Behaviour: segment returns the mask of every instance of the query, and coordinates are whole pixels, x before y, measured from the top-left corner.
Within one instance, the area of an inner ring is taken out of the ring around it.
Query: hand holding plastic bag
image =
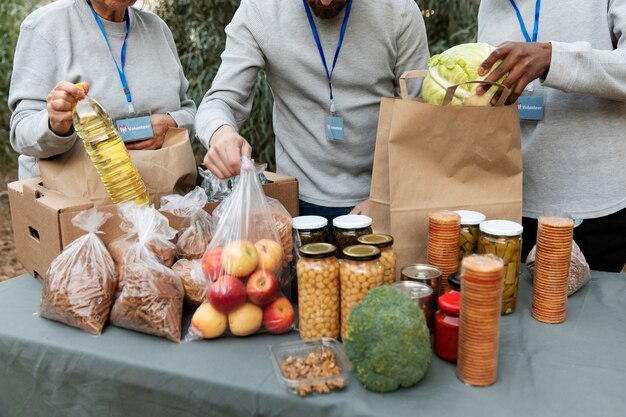
[[[108,213],[98,212],[95,208],[78,213],[72,220],[72,224],[88,233],[69,244],[54,260],[47,271],[38,314],[43,317],[77,327],[95,335],[100,335],[108,317],[117,281],[114,262],[105,246],[97,235],[99,229],[112,215]]]

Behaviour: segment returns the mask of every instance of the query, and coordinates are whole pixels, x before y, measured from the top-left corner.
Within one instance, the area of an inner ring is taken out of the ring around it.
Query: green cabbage
[[[436,105],[441,105],[445,96],[447,88],[453,85],[469,81],[483,81],[488,74],[481,77],[478,73],[478,69],[483,62],[496,48],[486,43],[468,43],[455,46],[437,55],[432,56],[429,61],[429,71],[423,82],[422,89],[422,98],[424,102]],[[475,91],[479,84],[467,84],[457,88],[453,99],[450,105],[455,106],[488,106],[498,88],[493,87],[482,96],[476,96]],[[490,72],[502,62],[498,61],[492,68]],[[502,83],[507,74],[498,81]]]

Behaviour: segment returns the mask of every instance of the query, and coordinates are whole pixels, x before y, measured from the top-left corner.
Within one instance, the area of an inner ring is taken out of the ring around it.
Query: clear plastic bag
[[[264,194],[252,161],[244,157],[238,183],[231,194],[217,209],[219,214],[212,240],[203,258],[203,269],[212,282],[207,295],[207,301],[196,310],[186,340],[220,337],[228,328],[234,336],[245,336],[256,333],[263,327],[271,333],[284,333],[293,329],[294,311],[290,301],[281,293],[279,278],[284,267],[285,254],[272,212]]]
[[[113,300],[116,283],[116,275],[114,262],[105,246],[97,235],[99,229],[112,215],[108,213],[98,212],[95,208],[80,213],[72,219],[72,224],[88,233],[71,242],[54,260],[46,273],[39,310],[40,316],[80,328],[94,335],[100,335],[106,322]]]
[[[161,206],[160,211],[170,212],[175,216],[184,218],[179,228],[179,236],[176,245],[176,253],[178,258],[191,259],[198,259],[202,257],[208,246],[212,238],[212,218],[204,209],[207,202],[207,196],[203,189],[196,186],[193,190],[184,196],[176,195],[165,196],[161,198]]]
[[[116,326],[165,337],[175,342],[180,342],[184,293],[184,289],[180,279],[170,268],[164,266],[149,247],[150,243],[164,236],[175,234],[175,230],[169,227],[167,218],[152,207],[140,206],[130,202],[119,205],[120,214],[131,223],[139,239],[124,252],[123,269],[124,283],[121,292],[114,302],[110,317],[111,323]]]
[[[185,293],[185,305],[191,307],[196,307],[202,303],[205,299],[209,285],[209,281],[206,279],[202,270],[202,263],[200,259],[180,259],[172,266],[172,270],[178,275],[183,285]]]
[[[199,174],[203,179],[201,186],[207,195],[208,201],[215,202],[220,202],[230,195],[232,191],[235,187],[239,179],[239,176],[235,176],[224,180],[220,179],[208,170],[198,169]],[[261,184],[265,184],[269,182],[264,174],[268,164],[259,164],[255,166],[256,174]]]
[[[576,292],[591,280],[590,268],[586,261],[584,255],[575,241],[572,241],[571,257],[570,261],[568,281],[568,296],[570,296]],[[536,253],[536,244],[529,253],[526,260],[526,266],[529,272],[530,278],[534,279],[534,272]]]

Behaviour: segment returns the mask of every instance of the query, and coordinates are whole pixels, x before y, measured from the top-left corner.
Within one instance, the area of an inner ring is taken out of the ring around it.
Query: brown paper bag
[[[129,151],[132,160],[139,173],[146,185],[151,197],[151,202],[158,204],[160,197],[174,193],[185,194],[196,184],[197,171],[194,154],[190,143],[187,129],[175,128],[170,128],[166,135],[163,147],[157,150],[133,150]],[[39,161],[42,181],[46,188],[57,191],[69,197],[81,197],[88,198],[97,206],[112,203],[102,182],[88,156],[81,140],[77,139],[72,149],[61,155]]]
[[[401,98],[382,98],[377,135],[369,209],[375,231],[393,235],[399,268],[410,263],[426,263],[428,215],[432,211],[462,209],[480,211],[490,219],[506,219],[520,222],[522,206],[522,161],[520,127],[516,105],[503,106],[507,93],[495,107],[458,107],[430,105],[408,97],[406,86],[406,78],[423,78],[427,71],[410,71],[401,76]],[[447,104],[454,93],[456,86],[449,88]]]

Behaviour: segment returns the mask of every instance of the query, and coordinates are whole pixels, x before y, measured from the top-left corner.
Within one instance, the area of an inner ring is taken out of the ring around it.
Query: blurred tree
[[[430,54],[437,54],[455,45],[472,42],[476,42],[477,23],[477,19],[479,0],[417,0],[425,20],[429,42]]]

